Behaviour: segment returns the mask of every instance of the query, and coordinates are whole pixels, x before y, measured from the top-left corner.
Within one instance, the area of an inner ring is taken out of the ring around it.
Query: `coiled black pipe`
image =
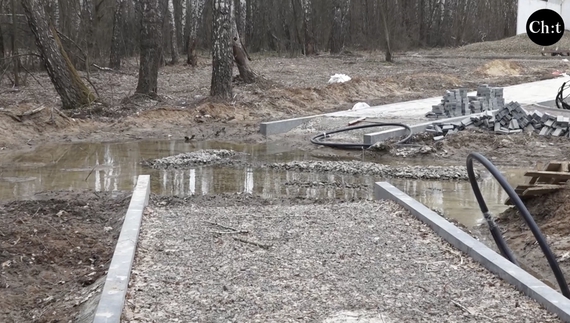
[[[499,230],[492,219],[477,182],[473,166],[473,160],[479,161],[493,176],[507,193],[510,199],[514,204],[526,222],[540,246],[556,278],[562,293],[566,298],[570,298],[570,292],[564,276],[554,255],[550,249],[547,242],[533,218],[518,195],[499,171],[491,162],[482,155],[478,153],[470,153],[467,158],[467,170],[469,179],[471,186],[481,210],[490,227],[491,233],[499,249],[503,256],[513,263],[518,265],[512,253],[506,243]]]
[[[570,110],[570,105],[567,103],[565,101],[568,96],[569,95],[564,96],[564,91],[569,89],[570,85],[567,85],[568,82],[564,82],[560,88],[555,99],[556,106],[560,109],[563,109]]]
[[[396,145],[400,145],[404,143],[410,139],[412,135],[412,129],[407,125],[399,123],[388,123],[377,122],[369,124],[349,127],[322,133],[313,137],[310,141],[314,144],[321,145],[333,148],[354,149],[366,149],[370,148],[371,144],[342,143],[330,142],[325,142],[320,140],[325,139],[330,135],[337,133],[346,132],[354,130],[367,128],[374,127],[378,127],[393,126],[405,128],[408,132],[405,138],[397,142]]]

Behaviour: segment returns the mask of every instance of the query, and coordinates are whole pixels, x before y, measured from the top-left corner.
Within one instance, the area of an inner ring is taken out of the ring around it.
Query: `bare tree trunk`
[[[211,96],[216,98],[225,99],[232,99],[232,40],[231,36],[232,28],[231,13],[232,9],[231,0],[212,0],[213,4],[213,43],[212,52],[213,56],[212,65]]]
[[[250,59],[245,47],[241,41],[239,30],[237,23],[237,18],[235,12],[236,11],[232,11],[231,17],[232,23],[232,50],[233,56],[239,71],[242,81],[248,84],[254,83],[256,79],[256,75],[252,69],[248,62]],[[234,6],[234,10],[236,9]]]
[[[183,35],[184,25],[183,26],[184,18],[184,7],[182,4],[182,0],[173,0],[174,27],[175,29],[176,46],[178,50],[182,48],[184,43]]]
[[[114,20],[112,39],[110,55],[110,59],[109,66],[114,69],[119,69],[121,66],[121,59],[122,53],[121,48],[121,44],[123,40],[122,33],[122,23],[124,15],[125,4],[126,0],[116,0],[116,4]]]
[[[330,54],[336,54],[340,53],[343,49],[346,36],[347,18],[350,6],[350,0],[336,0],[334,5],[333,14],[333,23],[331,32],[330,43]]]
[[[140,94],[155,98],[157,97],[158,72],[161,58],[161,46],[163,23],[163,10],[161,0],[141,0],[143,9],[141,31],[140,52],[140,60],[138,84],[136,90],[136,94]]]
[[[187,15],[188,32],[187,45],[187,63],[192,66],[197,66],[197,58],[195,50],[196,50],[198,29],[202,20],[202,16],[205,4],[205,0],[186,0],[188,10]]]
[[[171,64],[173,65],[178,63],[179,54],[178,51],[176,33],[176,26],[174,18],[174,5],[173,0],[168,0],[168,7],[167,12],[169,37],[170,41],[171,57]]]
[[[77,108],[81,106],[87,105],[94,101],[95,97],[82,81],[66,53],[54,28],[48,24],[47,17],[43,6],[36,0],[21,0],[22,5],[31,30],[35,37],[37,46],[45,64],[49,76],[57,91],[61,98],[63,108],[68,109]]]
[[[390,40],[390,33],[386,17],[385,10],[384,8],[379,8],[380,13],[383,23],[384,31],[386,46],[385,55],[385,59],[388,63],[393,61],[392,56]]]
[[[237,32],[240,36],[240,42],[243,47],[246,42],[245,34],[245,30],[247,22],[247,9],[246,11],[247,5],[246,0],[234,0],[234,12],[236,24]]]
[[[11,26],[10,35],[11,44],[12,65],[14,77],[14,86],[16,87],[20,86],[20,82],[19,71],[21,65],[21,61],[18,55],[18,49],[16,43],[16,33],[17,29],[15,20],[16,12],[15,4],[15,0],[11,0],[11,13],[10,28]]]
[[[313,18],[312,9],[312,0],[300,0],[302,5],[303,15],[303,20],[304,42],[304,54],[308,56],[309,55],[313,55],[316,53],[316,49],[314,36],[312,24],[312,16]]]
[[[4,38],[3,35],[2,27],[0,23],[0,60],[2,63],[0,63],[0,68],[3,66],[3,60],[5,57]],[[2,9],[0,5],[0,14],[2,13]]]

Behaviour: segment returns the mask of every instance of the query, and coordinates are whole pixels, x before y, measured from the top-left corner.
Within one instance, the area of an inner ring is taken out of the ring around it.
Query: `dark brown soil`
[[[532,167],[539,163],[544,163],[554,160],[567,160],[570,156],[570,139],[563,137],[550,137],[540,136],[535,133],[529,133],[506,135],[498,135],[488,131],[475,129],[473,130],[465,130],[449,136],[440,141],[433,141],[433,134],[425,133],[414,136],[409,143],[420,145],[422,149],[412,149],[393,146],[390,142],[383,146],[384,150],[376,153],[382,155],[387,153],[398,158],[418,159],[439,164],[464,164],[469,153],[476,152],[481,153],[496,165],[519,167]]]
[[[570,188],[544,196],[535,197],[525,202],[526,206],[544,235],[545,235],[552,250],[558,259],[561,268],[568,282],[570,278]],[[515,253],[518,260],[532,272],[538,273],[553,286],[559,287],[548,263],[535,238],[516,208],[508,209],[498,217],[497,222],[504,232],[504,236],[509,246]]]
[[[0,322],[69,322],[75,318],[83,301],[81,291],[87,288],[106,273],[129,201],[130,193],[116,193],[113,199],[110,193],[76,192],[55,192],[37,195],[34,200],[8,202],[0,206]]]

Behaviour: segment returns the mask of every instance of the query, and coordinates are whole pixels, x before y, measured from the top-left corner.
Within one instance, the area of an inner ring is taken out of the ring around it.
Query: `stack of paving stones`
[[[493,112],[488,110],[477,115],[468,117],[458,122],[446,123],[435,123],[427,128],[425,132],[434,133],[434,140],[442,140],[445,136],[453,134],[465,129],[473,128],[477,128],[494,132],[498,134],[514,134],[523,132],[534,132],[544,136],[554,136],[559,137],[564,136],[570,138],[570,117],[556,116],[538,111],[530,113],[523,109],[519,103],[515,102],[510,102],[501,109]]]
[[[495,110],[504,107],[503,88],[495,87],[490,87],[486,84],[478,86],[476,96],[467,96],[467,89],[461,89],[447,90],[440,104],[432,106],[432,111],[427,114],[426,117],[431,118],[454,117],[478,113],[490,110]]]

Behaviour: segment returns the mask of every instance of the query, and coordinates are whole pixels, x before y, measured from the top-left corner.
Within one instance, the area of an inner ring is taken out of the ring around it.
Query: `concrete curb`
[[[515,287],[529,297],[535,300],[549,311],[557,315],[565,322],[570,322],[570,301],[561,294],[492,250],[425,206],[387,182],[377,182],[374,186],[374,198],[378,200],[385,199],[394,201],[401,205],[420,220],[428,225],[440,236],[458,249],[466,253],[489,270]]]
[[[275,134],[279,134],[288,132],[296,127],[301,125],[306,122],[312,119],[319,117],[324,115],[314,115],[312,116],[302,117],[283,120],[272,121],[268,122],[262,122],[260,125],[260,133],[266,136]]]
[[[93,323],[119,323],[121,319],[132,266],[134,261],[135,254],[144,208],[148,205],[150,192],[150,175],[139,175],[122,227],[108,272],[99,303],[96,310]]]

